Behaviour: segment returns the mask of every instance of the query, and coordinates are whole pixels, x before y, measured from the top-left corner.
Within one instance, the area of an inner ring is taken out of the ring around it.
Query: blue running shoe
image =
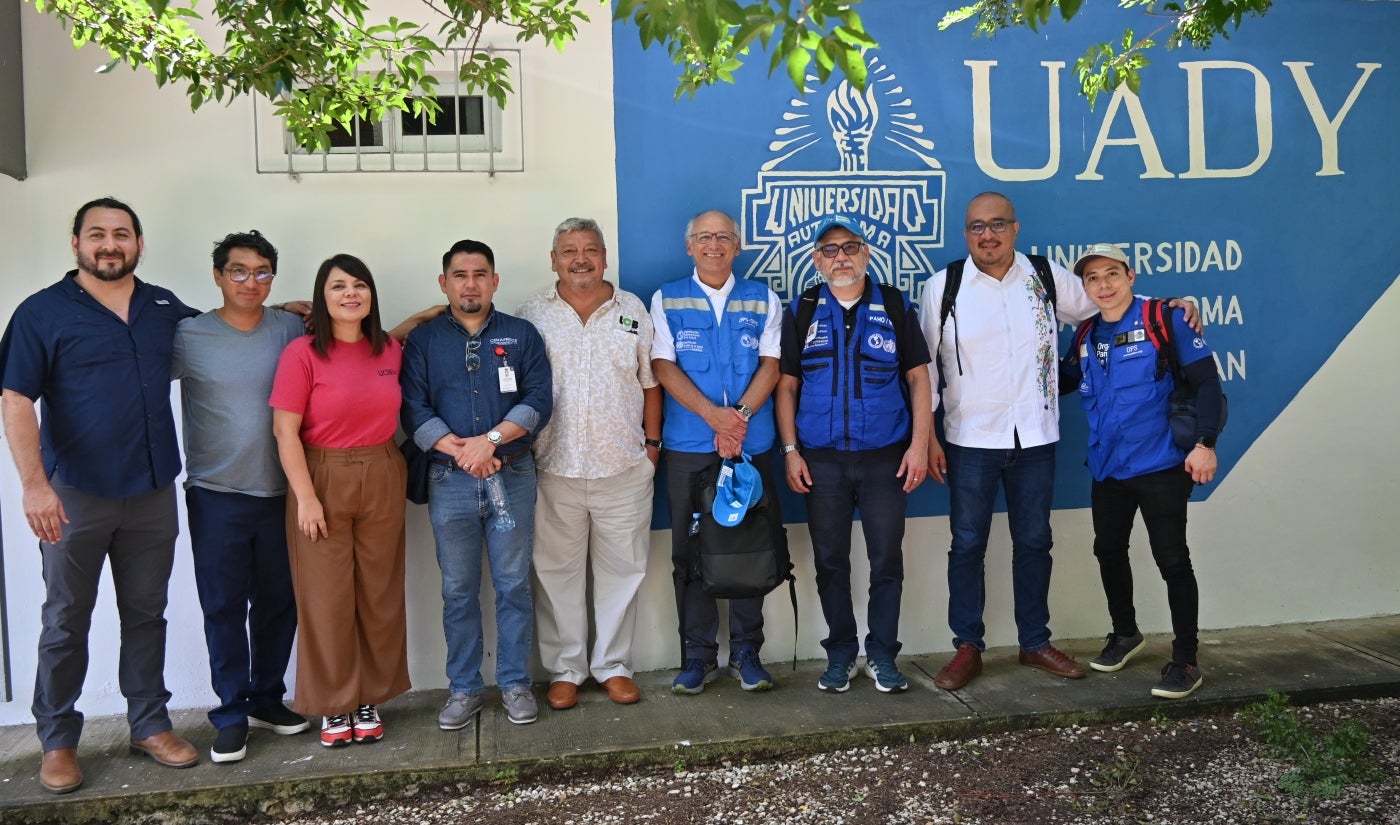
[[[705,685],[717,678],[717,665],[713,662],[708,662],[698,659],[687,659],[682,670],[672,683],[672,692],[676,694],[685,694],[694,695],[703,692]]]
[[[865,674],[875,681],[877,689],[884,693],[895,693],[905,691],[909,685],[891,657],[868,657],[864,669]]]
[[[817,687],[823,691],[840,693],[848,690],[850,685],[850,679],[854,677],[857,672],[857,666],[855,662],[841,662],[829,661],[828,667],[820,679]]]
[[[763,691],[770,690],[773,686],[772,677],[762,664],[756,651],[750,646],[745,646],[740,648],[732,654],[728,666],[730,676],[740,680],[742,689],[746,691]]]

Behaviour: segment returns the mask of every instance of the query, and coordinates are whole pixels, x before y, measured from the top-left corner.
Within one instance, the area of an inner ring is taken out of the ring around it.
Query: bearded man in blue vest
[[[781,331],[781,306],[775,293],[765,285],[733,275],[732,266],[741,246],[736,222],[724,212],[708,211],[694,217],[686,226],[686,251],[695,263],[693,276],[666,283],[653,295],[650,312],[655,330],[652,353],[652,372],[665,391],[663,435],[677,601],[683,641],[683,668],[672,684],[674,694],[699,694],[718,674],[718,607],[715,599],[704,594],[700,583],[682,574],[687,564],[687,532],[693,510],[691,492],[696,476],[727,459],[749,454],[769,488],[773,490],[772,455],[775,432],[770,396],[777,381]],[[758,657],[763,641],[763,598],[729,599],[729,671],[746,691],[770,690],[774,682]],[[773,544],[786,550],[786,537],[776,497],[772,499]]]
[[[1164,344],[1175,348],[1182,378],[1159,366],[1155,341],[1149,340],[1142,300],[1131,293],[1135,276],[1122,249],[1112,244],[1095,244],[1073,266],[1087,295],[1099,309],[1078,351],[1067,353],[1061,364],[1060,385],[1067,394],[1077,389],[1089,422],[1088,464],[1093,478],[1091,500],[1097,558],[1113,628],[1100,655],[1089,663],[1096,671],[1117,672],[1146,645],[1136,622],[1128,548],[1136,512],[1141,509],[1153,557],[1165,583],[1174,636],[1172,656],[1151,693],[1159,698],[1178,699],[1191,695],[1204,681],[1197,662],[1199,594],[1186,540],[1187,505],[1193,484],[1210,482],[1217,469],[1215,445],[1223,403],[1219,375],[1209,346],[1176,312],[1163,319],[1173,327]],[[1168,417],[1168,397],[1183,378],[1197,400],[1196,443],[1188,450],[1176,445]]]
[[[872,252],[857,220],[838,214],[824,219],[817,228],[812,260],[826,283],[808,290],[784,315],[780,377],[776,395],[776,411],[786,478],[791,489],[806,496],[819,597],[829,633],[823,643],[829,663],[817,686],[823,691],[846,692],[860,651],[851,593],[851,535],[854,513],[859,508],[870,568],[864,669],[881,693],[906,691],[907,681],[895,663],[903,578],[902,548],[908,495],[927,475],[932,417],[929,350],[914,308],[902,293],[867,276]]]

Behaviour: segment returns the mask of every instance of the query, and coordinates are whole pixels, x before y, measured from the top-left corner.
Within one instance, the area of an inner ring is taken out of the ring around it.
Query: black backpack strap
[[[799,341],[805,339],[806,331],[812,321],[822,285],[820,283],[809,287],[804,291],[798,300],[798,304],[794,313],[796,326],[795,330]]]
[[[1027,255],[1039,280],[1046,293],[1053,314],[1057,307],[1057,289],[1050,263],[1046,256],[1034,255]]]
[[[893,285],[882,282],[876,282],[881,293],[883,305],[895,331],[897,346],[902,335],[906,317],[905,297],[902,291]]]
[[[962,279],[965,260],[959,259],[949,263],[946,268],[945,284],[939,312],[939,330],[943,328],[953,310]]]

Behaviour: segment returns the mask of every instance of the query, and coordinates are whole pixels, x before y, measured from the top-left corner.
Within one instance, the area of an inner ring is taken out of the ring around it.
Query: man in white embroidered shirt
[[[962,271],[960,282],[945,270],[934,274],[926,285],[919,313],[934,360],[931,365],[935,409],[941,400],[945,413],[946,456],[936,437],[930,440],[930,470],[936,479],[945,467],[950,494],[949,619],[956,654],[934,679],[939,688],[956,691],[981,673],[984,644],[985,557],[997,487],[1004,488],[1012,545],[1013,592],[1021,663],[1066,678],[1083,678],[1085,667],[1050,644],[1048,597],[1052,562],[1050,516],[1058,432],[1057,371],[1058,322],[1077,324],[1097,311],[1073,276],[1061,266],[1016,252],[1019,225],[1010,199],[992,191],[976,196],[967,208],[964,232],[970,256],[949,266]],[[945,286],[951,285],[952,305],[945,307]],[[939,394],[940,374],[947,386]]]
[[[554,377],[554,415],[534,446],[538,468],[533,566],[537,587],[535,609],[542,664],[551,672],[548,702],[557,711],[575,706],[579,686],[591,675],[617,704],[634,704],[641,696],[633,679],[632,648],[637,615],[637,594],[645,575],[650,539],[654,471],[660,448],[662,390],[651,373],[652,323],[643,301],[603,279],[608,260],[601,229],[591,218],[569,218],[556,227],[550,258],[557,284],[525,301],[516,314],[534,324],[544,339]],[[592,569],[592,622],[586,591]],[[596,638],[590,652],[587,634],[592,623]]]

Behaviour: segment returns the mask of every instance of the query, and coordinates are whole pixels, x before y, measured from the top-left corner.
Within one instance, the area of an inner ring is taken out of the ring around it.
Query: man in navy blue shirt
[[[128,702],[130,749],[171,767],[188,767],[199,761],[196,749],[172,730],[163,675],[166,635],[164,613],[178,527],[174,480],[181,467],[170,400],[171,358],[176,323],[197,313],[165,289],[141,281],[133,275],[145,246],[140,223],[132,208],[110,197],[87,202],[75,215],[71,244],[78,264],[61,281],[27,298],[16,310],[0,342],[4,428],[20,476],[26,520],[40,541],[46,590],[32,710],[43,751],[39,782],[53,794],[73,791],[83,783],[76,752],[84,717],[75,707],[88,667],[87,638],[102,568],[110,560],[121,625],[119,684]]]
[[[439,285],[449,300],[449,311],[412,331],[405,343],[401,376],[404,430],[431,457],[428,506],[442,578],[449,697],[437,720],[442,730],[458,730],[473,722],[484,704],[483,637],[480,597],[483,539],[495,590],[497,640],[495,677],[510,722],[524,725],[538,718],[528,670],[534,616],[530,581],[537,474],[530,448],[554,409],[552,373],[543,339],[531,323],[494,309],[492,298],[500,282],[491,248],[480,241],[462,240],[444,253]]]

